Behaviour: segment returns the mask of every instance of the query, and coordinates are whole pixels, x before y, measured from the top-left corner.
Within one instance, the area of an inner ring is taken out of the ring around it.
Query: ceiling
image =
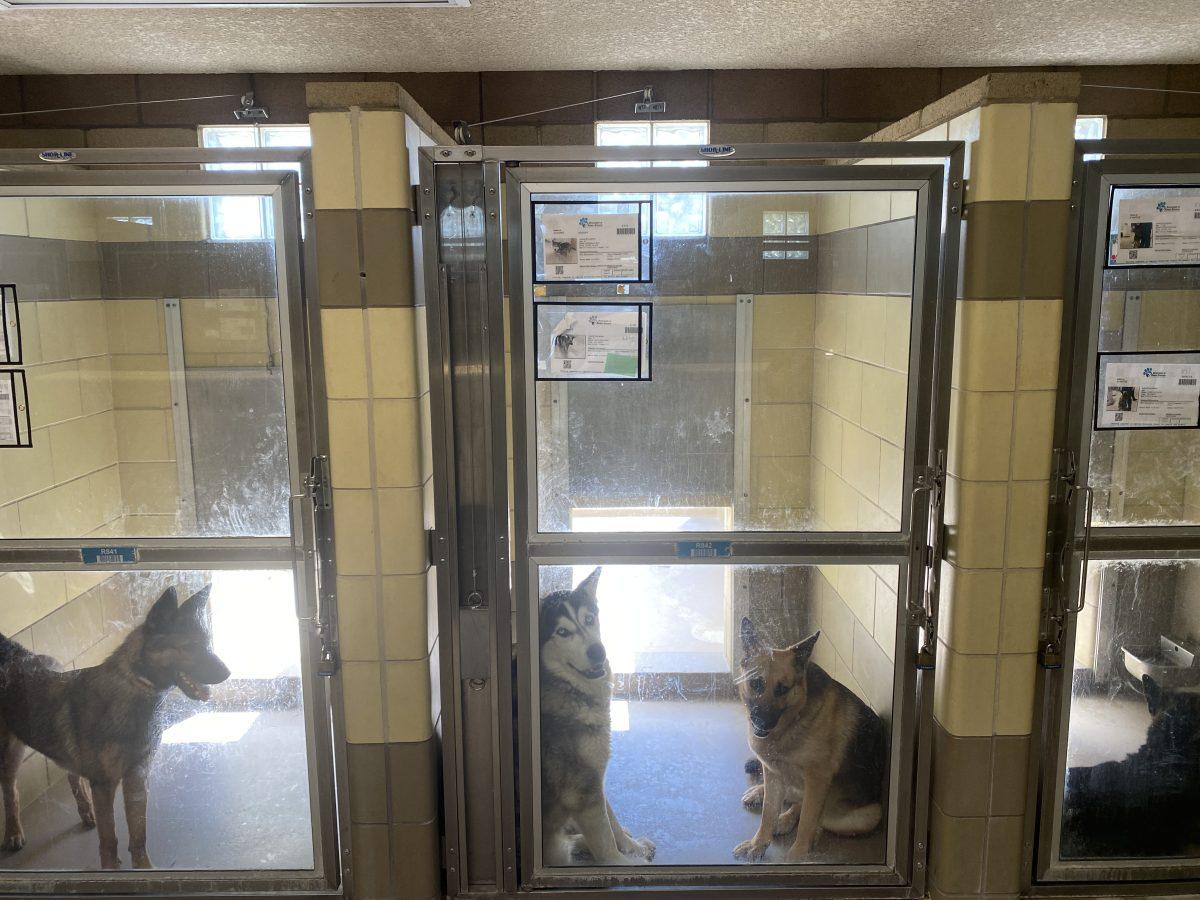
[[[193,9],[0,11],[0,73],[364,72],[583,69],[829,68],[1118,64],[1200,62],[1200,23],[1195,0],[589,0],[474,0],[468,9]]]

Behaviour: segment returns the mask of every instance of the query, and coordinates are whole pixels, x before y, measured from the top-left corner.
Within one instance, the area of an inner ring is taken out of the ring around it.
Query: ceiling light
[[[431,8],[468,7],[471,0],[0,0],[0,12],[9,9],[148,8],[300,8],[308,7],[325,8],[372,8],[381,7],[404,8]]]

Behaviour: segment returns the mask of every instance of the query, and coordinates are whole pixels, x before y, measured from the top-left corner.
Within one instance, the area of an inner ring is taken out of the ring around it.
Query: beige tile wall
[[[811,500],[809,485],[812,419],[813,330],[815,295],[763,294],[753,298],[751,378],[750,461],[750,495],[747,510],[751,528],[790,528],[807,518]],[[761,212],[758,213],[758,229],[761,234]]]
[[[911,298],[884,295],[817,293],[814,297],[810,494],[813,515],[820,528],[842,530],[891,530],[898,529],[901,499]],[[891,672],[882,670],[882,662],[894,660],[898,575],[895,567],[873,566],[852,567],[822,566],[817,584],[818,615],[815,620],[828,640],[819,641],[814,659],[883,715],[890,715]],[[817,210],[816,231],[827,233],[905,218],[915,213],[909,192],[822,194]]]
[[[1023,796],[1026,750],[1035,712],[1034,690],[1062,302],[1045,287],[1059,284],[1057,273],[1035,274],[1033,261],[1048,250],[1065,259],[1065,217],[1058,214],[1069,199],[1074,103],[1001,103],[972,110],[947,123],[946,135],[967,142],[965,232],[962,279],[965,295],[957,301],[946,496],[947,539],[943,563],[934,709],[938,732],[948,749],[935,755],[931,890],[934,898],[1016,892],[1019,887],[1024,804],[1006,799]],[[957,801],[953,785],[983,777],[1001,756],[1012,759],[1011,771],[991,773],[992,785],[977,805]],[[1026,236],[971,235],[1003,217],[1024,217]]]
[[[338,630],[346,735],[350,748],[352,841],[354,875],[359,897],[434,897],[441,867],[424,849],[437,841],[438,827],[433,803],[405,793],[397,779],[427,783],[420,796],[437,796],[427,789],[436,782],[432,751],[438,698],[432,696],[437,634],[429,620],[432,586],[424,532],[431,513],[432,465],[428,430],[428,383],[424,307],[413,305],[412,285],[406,285],[404,298],[386,298],[390,305],[324,307],[321,318],[329,424],[336,549]],[[408,143],[414,132],[399,109],[369,110],[355,108],[312,112],[315,199],[319,211],[407,208],[410,202]],[[381,763],[385,751],[389,758],[420,758],[420,769],[403,774]],[[381,813],[365,800],[371,792],[387,795],[387,811]]]

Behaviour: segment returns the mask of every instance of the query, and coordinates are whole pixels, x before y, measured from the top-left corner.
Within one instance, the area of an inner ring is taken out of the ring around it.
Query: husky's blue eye
[[[584,625],[591,627],[595,622],[595,617],[589,614],[585,616],[584,621]]]
[[[556,629],[556,634],[561,637],[570,637],[570,632],[564,627],[560,627]]]

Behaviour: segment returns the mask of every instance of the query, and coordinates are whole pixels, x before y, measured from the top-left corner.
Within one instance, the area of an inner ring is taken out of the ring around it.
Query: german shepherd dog
[[[612,675],[601,636],[596,592],[601,570],[597,568],[573,590],[557,591],[540,598],[540,665],[543,857],[546,865],[561,866],[590,861],[600,865],[647,864],[653,857],[656,847],[648,838],[634,839],[620,824],[605,794],[605,777],[611,753],[611,723]]]
[[[761,821],[754,836],[733,848],[736,859],[756,862],[764,857],[774,836],[796,832],[785,862],[801,862],[809,853],[820,828],[842,836],[872,833],[882,820],[882,795],[886,761],[886,736],[882,720],[850,690],[810,660],[820,631],[784,650],[766,647],[749,618],[743,618],[741,628],[743,653],[738,681],[739,693],[748,710],[750,746],[756,758],[747,763],[747,772],[762,774],[763,784],[748,789],[742,803],[752,809],[761,804]]]
[[[27,745],[65,769],[84,826],[98,826],[101,866],[106,869],[120,869],[114,815],[116,787],[121,784],[129,834],[129,849],[134,868],[149,868],[153,865],[146,851],[147,773],[163,733],[159,712],[168,691],[176,686],[192,700],[209,700],[210,686],[227,680],[231,672],[213,652],[204,612],[211,585],[207,586],[180,605],[174,586],[163,592],[141,623],[101,665],[66,672],[54,658],[36,654],[0,635],[0,782],[5,808],[4,850],[17,851],[25,845],[16,779]]]
[[[1061,850],[1065,857],[1192,856],[1200,849],[1200,817],[1196,816],[1200,798],[1200,694],[1194,690],[1162,688],[1150,675],[1143,675],[1144,694],[1151,717],[1144,745],[1121,761],[1105,761],[1094,766],[1070,768],[1067,773]]]

